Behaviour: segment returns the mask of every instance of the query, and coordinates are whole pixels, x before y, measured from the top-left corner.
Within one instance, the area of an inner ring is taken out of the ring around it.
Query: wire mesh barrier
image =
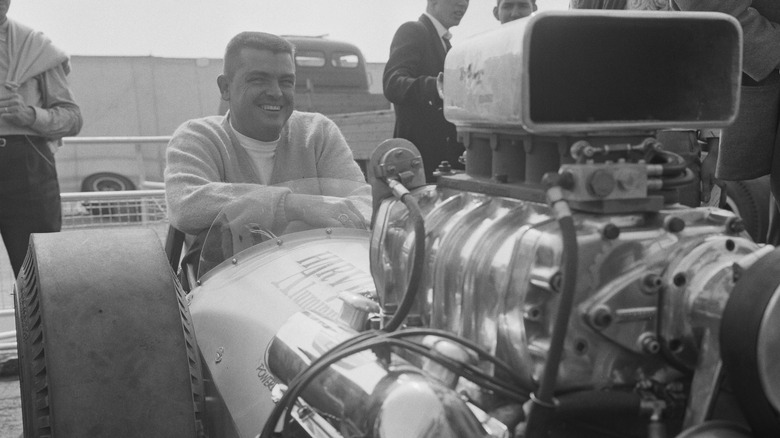
[[[63,221],[63,229],[95,228],[131,226],[154,227],[162,226],[164,230],[168,224],[164,190],[140,190],[139,191],[66,193],[62,195]]]
[[[163,243],[166,236],[168,227],[167,209],[164,190],[136,190],[132,191],[77,192],[61,194],[62,210],[62,232],[77,229],[90,229],[116,227],[141,227],[153,229]],[[13,274],[4,248],[0,241],[0,309],[10,309],[14,308],[13,297]]]

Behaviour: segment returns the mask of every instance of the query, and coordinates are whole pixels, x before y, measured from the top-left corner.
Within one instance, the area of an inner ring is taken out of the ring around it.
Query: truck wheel
[[[743,219],[746,229],[755,242],[762,243],[766,242],[769,218],[770,196],[769,182],[768,176],[752,180],[736,181],[728,181],[726,184],[726,204],[725,208],[732,211]]]
[[[170,268],[157,235],[150,229],[88,230],[33,235],[28,254],[17,281],[16,298],[16,318],[24,433],[25,438],[106,436],[115,437],[162,436],[193,437],[200,436],[203,395],[200,359],[184,294]]]
[[[113,173],[105,172],[88,175],[82,182],[81,191],[85,192],[102,191],[118,191],[135,190],[136,188],[133,182],[125,176]]]

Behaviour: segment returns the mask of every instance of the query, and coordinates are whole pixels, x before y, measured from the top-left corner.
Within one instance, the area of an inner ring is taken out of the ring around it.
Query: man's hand
[[[285,200],[285,212],[288,219],[302,221],[311,226],[320,228],[335,227],[367,229],[368,225],[365,219],[360,212],[349,199],[336,197],[299,194],[288,194]]]
[[[34,109],[30,106],[25,104],[21,96],[15,92],[8,92],[6,91],[0,99],[0,117],[4,121],[19,126],[31,126],[35,121],[36,117]]]

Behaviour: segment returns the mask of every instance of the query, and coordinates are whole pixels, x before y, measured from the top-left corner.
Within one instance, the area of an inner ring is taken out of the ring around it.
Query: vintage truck
[[[733,17],[712,13],[651,13],[568,11],[540,13],[469,39],[448,53],[441,90],[446,113],[467,148],[465,173],[450,173],[443,166],[437,184],[425,185],[418,150],[405,140],[391,139],[377,146],[367,169],[372,198],[366,199],[364,188],[314,181],[311,193],[352,198],[371,218],[369,230],[335,227],[279,232],[259,224],[251,197],[225,209],[213,224],[188,288],[178,280],[180,247],[170,244],[165,252],[151,232],[75,232],[35,235],[17,286],[17,320],[25,437],[197,437],[595,437],[780,437],[780,250],[753,242],[738,215],[715,207],[688,207],[679,203],[680,189],[696,181],[681,155],[667,150],[655,134],[660,129],[720,128],[737,115],[741,63],[741,30]],[[291,181],[289,191],[307,191]]]

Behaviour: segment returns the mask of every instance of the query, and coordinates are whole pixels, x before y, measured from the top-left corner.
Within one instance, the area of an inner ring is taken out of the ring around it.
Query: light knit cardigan
[[[208,229],[223,207],[243,196],[252,193],[251,198],[258,203],[255,209],[261,211],[261,216],[253,219],[268,229],[277,229],[287,223],[284,210],[284,199],[290,189],[262,185],[248,154],[240,144],[229,124],[229,113],[224,116],[213,116],[187,121],[176,130],[168,145],[166,154],[167,164],[164,174],[169,219],[172,225],[185,233],[195,235]],[[304,178],[330,178],[366,182],[364,177],[339,129],[334,122],[320,114],[294,111],[282,130],[275,154],[271,185]]]

